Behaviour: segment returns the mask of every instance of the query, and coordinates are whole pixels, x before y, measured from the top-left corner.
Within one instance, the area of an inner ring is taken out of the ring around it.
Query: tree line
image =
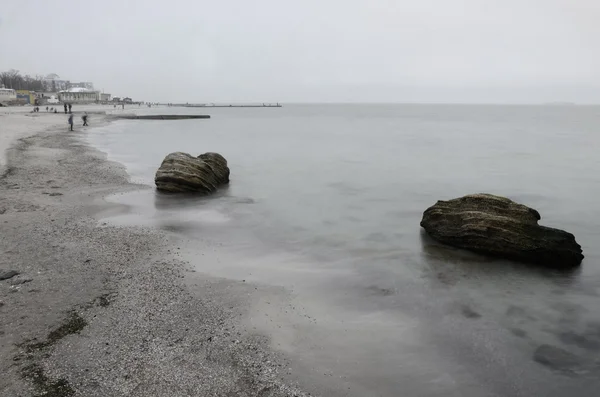
[[[12,69],[8,71],[0,73],[0,85],[2,85],[6,88],[18,90],[43,91],[47,91],[53,88],[48,86],[49,84],[45,82],[42,76],[37,76],[33,77],[29,75],[21,75],[18,70]]]

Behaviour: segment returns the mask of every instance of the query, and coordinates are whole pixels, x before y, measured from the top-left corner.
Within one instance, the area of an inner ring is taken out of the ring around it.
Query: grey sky
[[[600,102],[600,0],[256,0],[139,1],[123,0],[82,1],[0,0],[0,71],[13,68],[29,74],[55,73],[72,81],[93,81],[97,87],[118,96],[132,96],[134,100],[203,102],[220,101],[321,101],[513,102],[557,101]]]

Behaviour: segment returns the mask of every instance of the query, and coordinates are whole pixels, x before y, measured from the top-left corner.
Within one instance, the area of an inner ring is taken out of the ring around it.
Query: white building
[[[97,91],[91,91],[84,88],[78,88],[72,88],[68,90],[63,90],[58,93],[59,99],[61,102],[78,103],[92,103],[96,102],[100,100],[100,93]]]
[[[53,73],[48,75],[44,78],[44,82],[46,89],[55,92],[69,89],[71,83],[67,80],[61,80],[58,75]]]
[[[105,93],[100,93],[99,96],[101,102],[104,102],[111,101],[111,94]]]
[[[70,83],[69,85],[69,89],[74,88],[83,88],[90,91],[94,91],[94,87],[92,82],[81,82],[77,83]]]
[[[0,104],[5,105],[9,103],[9,102],[16,101],[17,97],[16,95],[16,91],[14,89],[0,88]]]

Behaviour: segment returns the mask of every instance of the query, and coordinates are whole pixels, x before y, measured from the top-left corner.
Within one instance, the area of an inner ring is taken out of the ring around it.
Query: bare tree
[[[0,73],[0,82],[7,88],[19,90],[23,90],[40,91],[44,90],[44,82],[41,77],[37,76],[35,78],[28,75],[22,76],[18,70],[12,69],[8,71]]]

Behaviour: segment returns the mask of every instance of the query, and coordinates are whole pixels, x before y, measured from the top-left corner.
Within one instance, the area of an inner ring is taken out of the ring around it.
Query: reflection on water
[[[149,189],[110,198],[128,208],[111,222],[157,227],[190,239],[182,254],[201,271],[212,275],[284,288],[286,298],[265,296],[256,306],[248,325],[269,333],[275,346],[293,356],[293,372],[334,396],[533,396],[592,395],[600,384],[596,355],[600,348],[599,262],[600,220],[596,199],[600,190],[600,161],[596,154],[600,109],[592,107],[348,105],[306,106],[271,109],[211,109],[213,119],[154,122],[120,122],[94,130],[90,139],[113,158],[126,164],[133,179],[151,185],[155,170],[168,152],[177,150],[218,151],[227,158],[232,171],[231,186],[210,197],[164,195]],[[586,255],[582,268],[571,271],[550,270],[486,257],[442,245],[430,239],[419,227],[422,212],[436,201],[478,192],[498,193],[540,210],[543,224],[574,232]]]

